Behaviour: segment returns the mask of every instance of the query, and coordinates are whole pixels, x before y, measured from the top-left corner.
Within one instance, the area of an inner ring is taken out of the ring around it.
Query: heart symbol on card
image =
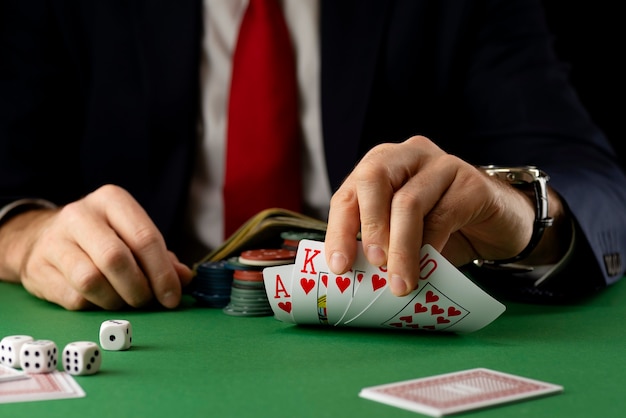
[[[426,303],[430,303],[435,302],[439,300],[439,297],[429,290],[429,291],[426,292],[426,298],[425,296],[426,302]]]
[[[361,283],[364,276],[363,273],[358,273],[356,276],[357,281],[360,283]]]
[[[439,324],[443,324],[448,323],[451,321],[445,318],[440,316],[441,317],[437,317],[437,323]]]
[[[372,277],[372,286],[374,291],[376,291],[385,286],[386,282],[385,278],[378,275],[379,274],[374,274]]]
[[[328,286],[328,275],[326,274],[324,274],[321,276],[321,280],[325,287],[327,288]]]
[[[288,313],[290,313],[292,308],[292,303],[290,302],[279,302],[278,305],[279,308]]]
[[[423,326],[422,329],[433,330],[437,329],[436,328],[435,326],[429,325],[425,325],[427,326]]]
[[[337,286],[342,294],[345,290],[350,286],[351,280],[347,277],[345,277],[337,276],[336,281]]]
[[[456,308],[452,306],[448,308],[448,316],[457,316],[461,314],[461,311],[456,309]]]
[[[300,283],[301,286],[305,293],[305,294],[309,295],[308,294],[315,286],[315,281],[312,279],[301,278]]]
[[[417,313],[422,313],[427,311],[428,310],[427,307],[424,306],[419,302],[414,305],[414,312]]]
[[[436,315],[440,314],[444,312],[444,309],[439,307],[439,306],[435,304],[436,305],[432,305],[431,309],[431,313],[432,315]]]
[[[407,323],[411,323],[413,318],[412,314],[407,316],[402,316],[398,318],[399,320]]]

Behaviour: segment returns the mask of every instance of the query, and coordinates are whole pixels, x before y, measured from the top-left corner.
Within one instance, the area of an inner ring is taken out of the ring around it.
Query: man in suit
[[[297,54],[302,120],[306,146],[303,202],[308,214],[328,217],[326,252],[330,266],[337,274],[348,269],[355,255],[357,231],[371,263],[388,267],[394,293],[404,295],[415,286],[419,272],[419,247],[428,241],[457,266],[483,265],[471,273],[479,280],[514,297],[557,302],[608,286],[624,275],[626,251],[626,178],[609,143],[588,116],[568,82],[565,68],[556,60],[539,1],[313,1],[282,1]],[[219,74],[226,75],[235,32],[222,22],[239,23],[247,2],[187,1],[66,2],[50,0],[37,5],[6,1],[0,7],[0,202],[0,278],[22,283],[32,294],[70,308],[142,306],[154,299],[170,309],[179,303],[181,290],[192,278],[187,264],[222,237],[201,232],[221,228],[220,198],[210,194],[222,186],[207,174],[222,167],[212,137],[226,118],[212,100],[221,100]],[[550,175],[547,213],[542,214],[545,197],[525,192],[475,167],[489,164],[538,167]],[[502,259],[545,271],[540,280],[498,269]],[[188,247],[198,241],[196,252]]]

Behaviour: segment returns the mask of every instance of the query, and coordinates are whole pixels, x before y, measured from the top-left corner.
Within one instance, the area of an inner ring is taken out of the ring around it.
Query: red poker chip
[[[263,281],[263,272],[254,270],[235,270],[233,274],[233,278],[244,281]]]
[[[240,263],[250,265],[265,266],[286,264],[294,260],[296,256],[296,251],[287,249],[278,248],[276,249],[258,249],[245,251],[241,253],[238,259]]]
[[[293,240],[285,239],[283,242],[283,246],[285,247],[298,248],[300,240]]]

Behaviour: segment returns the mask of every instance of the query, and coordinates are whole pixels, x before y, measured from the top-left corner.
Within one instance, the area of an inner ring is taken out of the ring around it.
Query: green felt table
[[[622,281],[588,301],[572,306],[528,305],[503,301],[508,309],[498,319],[481,330],[466,335],[297,326],[280,322],[272,317],[235,317],[224,314],[220,309],[199,307],[187,297],[180,308],[174,311],[152,310],[112,312],[100,311],[72,312],[33,297],[17,285],[0,284],[0,335],[27,334],[39,339],[52,339],[61,348],[70,341],[86,340],[98,341],[99,325],[106,319],[126,319],[132,322],[134,334],[133,345],[129,351],[104,351],[101,371],[95,375],[74,377],[86,392],[85,398],[5,404],[0,404],[0,417],[364,417],[414,417],[423,415],[360,398],[358,394],[362,387],[480,367],[484,367],[563,385],[564,393],[461,414],[470,417],[626,417],[626,398],[623,393],[626,382],[626,333],[622,322],[626,315],[626,282]]]

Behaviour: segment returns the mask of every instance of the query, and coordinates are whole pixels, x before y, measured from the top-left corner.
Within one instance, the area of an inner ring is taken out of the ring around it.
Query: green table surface
[[[495,321],[479,331],[466,335],[298,326],[280,322],[272,317],[235,317],[224,314],[220,309],[197,307],[193,299],[185,299],[179,310],[152,310],[111,312],[101,311],[72,312],[33,297],[17,285],[0,283],[0,337],[24,333],[39,339],[52,339],[61,349],[69,342],[80,340],[98,341],[99,326],[106,319],[128,319],[133,325],[133,345],[129,351],[104,351],[101,369],[96,375],[74,377],[86,392],[85,398],[0,404],[0,417],[360,417],[413,417],[423,415],[358,397],[363,387],[480,367],[484,367],[562,385],[564,393],[463,413],[467,417],[626,417],[626,333],[622,322],[626,316],[626,284],[623,280],[587,302],[571,306],[530,305],[505,302],[508,310]]]

